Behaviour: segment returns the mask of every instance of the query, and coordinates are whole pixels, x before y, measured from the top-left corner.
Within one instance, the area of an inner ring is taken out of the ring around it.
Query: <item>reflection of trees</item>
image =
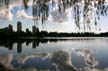
[[[74,18],[75,23],[77,28],[80,30],[81,26],[80,21],[81,16],[83,19],[84,30],[86,30],[86,27],[90,32],[92,29],[91,24],[95,23],[94,24],[97,28],[98,24],[99,19],[100,21],[101,15],[103,16],[107,15],[108,6],[107,4],[107,0],[32,0],[32,7],[32,11],[33,19],[35,22],[36,25],[38,21],[41,20],[43,25],[44,22],[45,24],[45,20],[47,20],[49,16],[49,3],[51,4],[54,9],[55,5],[57,8],[58,13],[59,11],[58,15],[59,13],[61,17],[61,13],[66,13],[66,9],[67,11],[70,7],[73,10]],[[23,5],[25,8],[27,12],[28,6],[28,2],[31,1],[31,0],[23,0]],[[4,4],[5,6],[6,11],[8,11],[9,5],[9,1],[11,0],[1,0],[6,3]],[[95,16],[91,16],[94,12]],[[95,22],[92,22],[90,21],[94,21]],[[83,15],[83,16],[80,15],[84,14]],[[93,19],[94,17],[94,20]]]
[[[0,41],[0,46],[2,46],[8,48],[10,49],[8,50],[12,50],[13,48],[14,43],[11,41],[5,41],[7,42],[3,41]]]
[[[31,41],[29,40],[27,41],[26,42],[26,46],[29,46],[31,43]]]
[[[21,42],[17,42],[17,52],[20,53],[22,52],[22,43]]]
[[[32,48],[37,48],[35,47],[39,46],[39,42],[37,41],[33,41],[32,44]]]
[[[22,48],[24,48],[22,46],[25,42],[27,47],[32,41],[33,46],[32,47],[34,48],[39,46],[40,41],[34,40],[0,40],[0,46],[4,47],[5,48],[9,48],[7,49],[12,50],[13,49],[13,45],[17,43],[17,52],[20,53],[22,52]]]
[[[51,40],[45,39],[40,40],[42,39],[38,40],[39,39],[25,39],[17,40],[19,39],[15,40],[10,40],[6,39],[8,40],[0,40],[0,46],[6,48],[8,48],[8,50],[12,50],[14,46],[14,44],[18,43],[17,44],[17,52],[20,53],[22,52],[23,44],[26,43],[26,46],[30,46],[28,45],[32,44],[32,48],[34,48],[38,47],[40,43],[44,44],[42,43],[48,43],[48,41],[52,42],[56,42],[60,40],[56,40],[52,39],[53,40],[49,39]]]

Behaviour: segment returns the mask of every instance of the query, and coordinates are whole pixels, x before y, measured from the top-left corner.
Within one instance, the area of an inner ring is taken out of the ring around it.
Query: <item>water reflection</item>
[[[21,53],[22,51],[22,46],[25,42],[27,47],[28,46],[32,43],[32,48],[34,48],[38,47],[40,43],[44,44],[42,43],[49,43],[47,42],[54,43],[65,41],[85,41],[94,40],[94,38],[89,38],[91,39],[87,38],[82,39],[80,38],[76,38],[66,39],[62,38],[58,39],[53,38],[51,39],[46,39],[38,40],[34,39],[36,40],[31,39],[27,39],[17,40],[0,40],[0,47],[8,48],[8,50],[12,50],[13,49],[13,45],[16,44],[17,44],[17,53]]]
[[[20,57],[16,60],[15,59],[12,54],[10,54],[7,56],[2,56],[3,59],[1,59],[1,63],[6,67],[10,69],[11,69],[15,70],[20,69],[20,71],[26,70],[29,69],[36,69],[36,71],[41,71],[39,70],[46,71],[76,71],[77,69],[72,65],[70,57],[68,52],[64,51],[57,51],[59,52],[55,52],[51,54],[47,53],[39,53],[37,52],[30,55],[28,55]],[[6,61],[4,60],[8,60],[6,62],[6,64],[2,62]]]
[[[97,68],[97,69],[94,67],[91,68],[91,66],[87,67],[89,68],[83,69],[79,69],[75,67],[71,61],[71,56],[69,52],[68,51],[60,50],[62,51],[58,51],[51,54],[52,53],[44,53],[36,52],[30,55],[25,55],[20,57],[16,60],[13,56],[13,54],[9,54],[6,56],[4,56],[0,55],[0,63],[2,63],[7,69],[11,69],[7,71],[9,71],[13,70],[18,71],[27,71],[25,70],[30,71],[28,70],[33,71],[42,71],[40,70],[45,71],[108,71],[108,69],[106,68],[103,70]],[[91,59],[93,58],[94,60],[94,57],[91,57],[94,55],[91,55],[91,51],[88,50],[86,51],[82,49],[76,49],[75,52],[80,52],[85,54],[87,52],[88,57],[90,55],[91,58],[89,58],[88,59],[90,62],[86,65],[90,64],[90,65],[94,62],[96,61]],[[84,56],[86,60],[87,58],[86,56],[85,56]],[[86,63],[89,61],[85,60]]]
[[[13,45],[16,44],[17,44],[17,53],[21,53],[22,51],[22,46],[25,42],[27,47],[28,46],[32,43],[32,48],[34,48],[38,47],[40,43],[47,43],[49,41],[45,41],[33,40],[5,40],[7,41],[3,40],[0,40],[0,47],[8,48],[8,50],[12,50],[13,49]]]
[[[8,69],[8,71],[13,71],[11,70],[18,71],[108,71],[108,68],[106,64],[104,67],[100,61],[100,59],[96,59],[100,57],[105,57],[100,55],[102,53],[100,53],[96,54],[97,51],[99,51],[96,47],[100,47],[98,46],[93,44],[97,44],[97,39],[96,42],[93,38],[93,40],[81,40],[83,39],[77,40],[67,40],[49,39],[45,39],[43,40],[1,40],[0,43],[0,48],[4,49],[2,50],[7,50],[7,48],[10,52],[5,53],[4,51],[3,53],[1,49],[0,52],[0,71],[2,71],[2,69]],[[80,67],[76,67],[78,66],[74,64],[75,61],[77,65],[78,64],[80,63],[77,63],[82,61],[81,58],[83,59],[85,66],[81,65],[85,68]],[[99,45],[104,46],[102,48],[106,46],[104,45],[108,46],[107,45],[105,42],[103,45],[101,44]],[[74,57],[79,57],[79,61],[74,59]],[[16,51],[16,50],[13,49],[16,48],[17,50],[17,53],[11,51],[11,50]],[[103,66],[103,69],[99,68],[99,66]],[[106,59],[105,59],[101,58],[101,60],[108,60]],[[92,47],[90,45],[91,43],[93,46],[93,50]],[[40,50],[33,50],[35,49],[39,49],[40,47]],[[30,46],[29,48],[26,46]],[[33,51],[29,50],[32,49]],[[88,43],[90,44],[85,44]],[[105,52],[107,53],[106,50]],[[16,47],[15,45],[16,43]],[[81,43],[81,47],[80,45]],[[26,52],[27,50],[27,54]],[[99,54],[99,56],[97,55]],[[84,48],[85,47],[87,48]],[[62,49],[59,49],[60,48]],[[95,49],[97,50],[94,50]],[[48,51],[45,51],[46,50]]]
[[[48,42],[52,43],[56,43],[62,41],[69,41],[66,39],[49,39],[37,40],[27,39],[29,40],[24,39],[26,40],[21,39],[23,40],[0,40],[0,47],[8,48],[8,50],[13,50],[13,45],[16,44],[17,44],[17,53],[21,53],[22,51],[22,46],[25,42],[27,47],[28,46],[32,43],[32,48],[34,48],[38,47],[40,43],[44,44],[42,43],[48,43]],[[82,39],[76,39],[73,41],[80,41]],[[73,40],[73,39],[72,38],[72,40]],[[85,40],[86,40],[86,39],[85,38]]]
[[[85,48],[87,49],[76,49],[75,52],[77,54],[80,56],[84,57],[84,58],[86,65],[92,68],[97,66],[98,64],[98,62],[96,60],[95,55],[94,55],[92,50]]]
[[[39,46],[39,42],[36,41],[32,41],[32,48],[35,48]]]

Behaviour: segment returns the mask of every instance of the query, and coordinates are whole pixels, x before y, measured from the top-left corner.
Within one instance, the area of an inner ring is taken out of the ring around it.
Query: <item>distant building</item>
[[[36,26],[32,26],[32,33],[37,33],[36,28]]]
[[[32,33],[39,33],[39,28],[36,28],[36,26],[32,26]]]
[[[27,27],[26,29],[26,33],[30,32],[30,31]]]
[[[22,31],[22,24],[19,20],[19,22],[17,22],[17,31],[20,32]]]
[[[12,32],[13,31],[13,27],[10,23],[8,26],[8,31]]]

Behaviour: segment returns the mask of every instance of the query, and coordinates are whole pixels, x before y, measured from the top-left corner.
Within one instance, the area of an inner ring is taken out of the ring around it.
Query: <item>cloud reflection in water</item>
[[[5,68],[10,68],[16,71],[42,71],[40,70],[45,71],[108,71],[108,69],[106,68],[103,70],[94,68],[98,65],[98,61],[96,60],[92,50],[88,49],[75,49],[72,51],[73,50],[68,51],[67,49],[65,50],[57,51],[52,53],[48,53],[44,52],[43,53],[39,52],[35,52],[31,54],[27,55],[24,55],[20,57],[16,60],[15,59],[13,56],[14,55],[10,53],[8,56],[4,56],[0,55],[0,63],[1,63],[5,66],[7,67]],[[69,51],[74,52],[78,55],[84,57],[85,63],[86,65],[87,63],[88,68],[84,70],[82,69],[78,69],[72,64],[71,59],[72,61],[71,56],[73,56],[69,53],[71,52]]]
[[[98,61],[96,61],[96,59],[92,51],[93,50],[87,49],[76,49],[75,52],[76,53],[80,56],[84,57],[85,63],[86,65],[90,67],[94,67],[98,65]]]
[[[16,68],[14,69],[21,69],[21,71],[25,69],[29,69],[27,68],[32,69],[36,69],[38,71],[39,70],[43,70],[58,71],[64,71],[71,70],[76,71],[75,67],[73,67],[73,65],[69,62],[71,61],[69,57],[70,57],[68,52],[64,51],[57,51],[59,52],[55,52],[51,54],[47,53],[41,53],[37,52],[30,55],[23,56],[16,60],[13,58],[13,60],[11,60],[10,65],[14,67]]]

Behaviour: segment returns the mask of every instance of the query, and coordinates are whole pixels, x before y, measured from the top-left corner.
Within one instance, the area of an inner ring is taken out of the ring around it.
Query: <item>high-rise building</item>
[[[36,26],[32,26],[32,33],[37,33],[37,31]]]
[[[17,23],[17,31],[20,32],[22,31],[22,24],[19,20]]]
[[[32,33],[39,33],[39,28],[36,28],[36,26],[32,26]]]
[[[13,31],[13,27],[10,23],[8,26],[8,31],[12,32]]]

